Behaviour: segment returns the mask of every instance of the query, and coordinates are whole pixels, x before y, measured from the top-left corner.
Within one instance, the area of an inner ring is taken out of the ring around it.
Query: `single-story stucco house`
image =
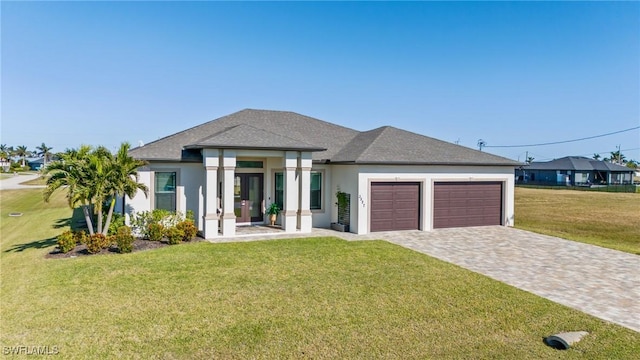
[[[194,212],[198,228],[205,238],[235,235],[236,226],[268,222],[264,211],[273,201],[282,207],[277,221],[285,232],[311,233],[312,227],[328,228],[338,220],[337,191],[346,194],[348,223],[351,232],[361,234],[377,231],[415,229],[428,231],[435,228],[492,225],[512,226],[514,221],[514,168],[522,164],[515,161],[392,127],[386,126],[363,132],[291,112],[246,109],[205,123],[130,150],[132,157],[148,161],[148,165],[139,169],[139,177],[151,190],[148,198],[140,192],[131,199],[127,197],[121,205],[126,214],[158,208]]]
[[[529,183],[553,185],[582,186],[605,184],[613,185],[632,184],[634,170],[625,166],[620,165],[605,161],[601,161],[579,156],[568,156],[545,162],[535,162],[516,168],[516,179],[518,183]]]

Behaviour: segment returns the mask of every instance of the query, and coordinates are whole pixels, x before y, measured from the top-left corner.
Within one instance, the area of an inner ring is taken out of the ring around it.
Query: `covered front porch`
[[[310,233],[312,225],[312,214],[310,210],[310,193],[312,160],[311,151],[294,149],[272,150],[214,148],[202,148],[202,154],[205,173],[202,189],[203,197],[202,233],[206,239],[240,235],[248,230],[255,230],[264,232],[301,233]],[[267,225],[269,221],[266,209],[272,203],[277,203],[281,209],[278,219],[278,227],[263,227],[252,229],[251,225]]]

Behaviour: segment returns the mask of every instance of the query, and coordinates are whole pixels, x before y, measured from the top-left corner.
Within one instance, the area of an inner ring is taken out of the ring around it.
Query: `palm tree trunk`
[[[90,235],[94,235],[94,231],[92,222],[91,217],[92,219],[92,215],[88,205],[82,205],[83,213],[85,217],[85,219],[89,232]]]
[[[103,215],[102,204],[98,204],[98,214],[97,223],[98,221],[97,228],[97,233],[102,233],[103,228],[102,219],[103,219]]]
[[[115,205],[115,197],[113,197],[110,203],[109,209],[105,225],[102,233],[106,236],[108,232],[112,218],[113,212]]]

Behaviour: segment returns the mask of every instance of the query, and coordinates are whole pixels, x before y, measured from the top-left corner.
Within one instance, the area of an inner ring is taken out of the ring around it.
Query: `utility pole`
[[[486,142],[484,140],[480,139],[479,139],[477,143],[478,147],[479,147],[479,151],[482,151],[482,149],[485,145],[486,147]]]

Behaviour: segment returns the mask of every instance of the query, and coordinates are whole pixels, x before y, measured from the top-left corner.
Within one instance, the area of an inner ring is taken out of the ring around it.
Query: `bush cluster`
[[[169,244],[176,244],[182,241],[190,241],[197,233],[197,229],[194,222],[194,216],[193,211],[189,210],[185,215],[179,212],[170,212],[166,210],[157,209],[152,211],[146,211],[133,214],[131,223],[133,233],[141,236],[152,241],[160,241],[165,236]]]
[[[78,244],[82,244],[86,243],[87,236],[84,231],[75,231],[69,230],[64,232],[57,237],[57,245],[61,252],[67,253],[73,250]]]
[[[123,214],[113,212],[112,217],[110,224],[109,223],[108,235],[116,235],[118,231],[121,227],[125,226],[125,218]]]
[[[100,233],[98,233],[87,237],[86,243],[87,249],[89,253],[94,254],[99,252],[103,249],[107,248],[111,245],[113,241],[113,237],[108,237]]]
[[[133,249],[134,236],[132,235],[131,228],[127,226],[122,226],[118,228],[118,229],[115,235],[115,239],[120,253],[130,253]]]
[[[77,244],[77,240],[73,231],[69,230],[64,232],[57,237],[57,245],[62,253],[67,253],[75,248]]]
[[[175,227],[176,228],[182,232],[182,241],[190,241],[196,235],[197,231],[197,229],[193,221],[189,220],[184,220],[177,224]]]
[[[166,237],[168,243],[172,245],[191,240],[197,235],[197,228],[194,221],[194,215],[192,211],[188,211],[185,216],[178,212],[174,213],[164,210],[155,210],[137,213],[132,215],[131,227],[125,226],[124,215],[114,213],[108,231],[108,236],[100,234],[88,235],[83,231],[67,231],[59,235],[57,239],[57,245],[64,254],[71,251],[79,244],[85,244],[89,253],[94,254],[98,253],[102,250],[116,244],[120,253],[127,253],[133,251],[133,245],[136,236],[141,236],[152,241],[160,241]]]
[[[165,230],[164,232],[164,227],[162,224],[158,223],[152,223],[148,225],[147,230],[147,236],[149,240],[154,241],[158,241],[162,240]]]
[[[176,226],[167,229],[165,232],[166,235],[168,240],[168,244],[173,245],[180,243],[183,239],[185,233]]]

